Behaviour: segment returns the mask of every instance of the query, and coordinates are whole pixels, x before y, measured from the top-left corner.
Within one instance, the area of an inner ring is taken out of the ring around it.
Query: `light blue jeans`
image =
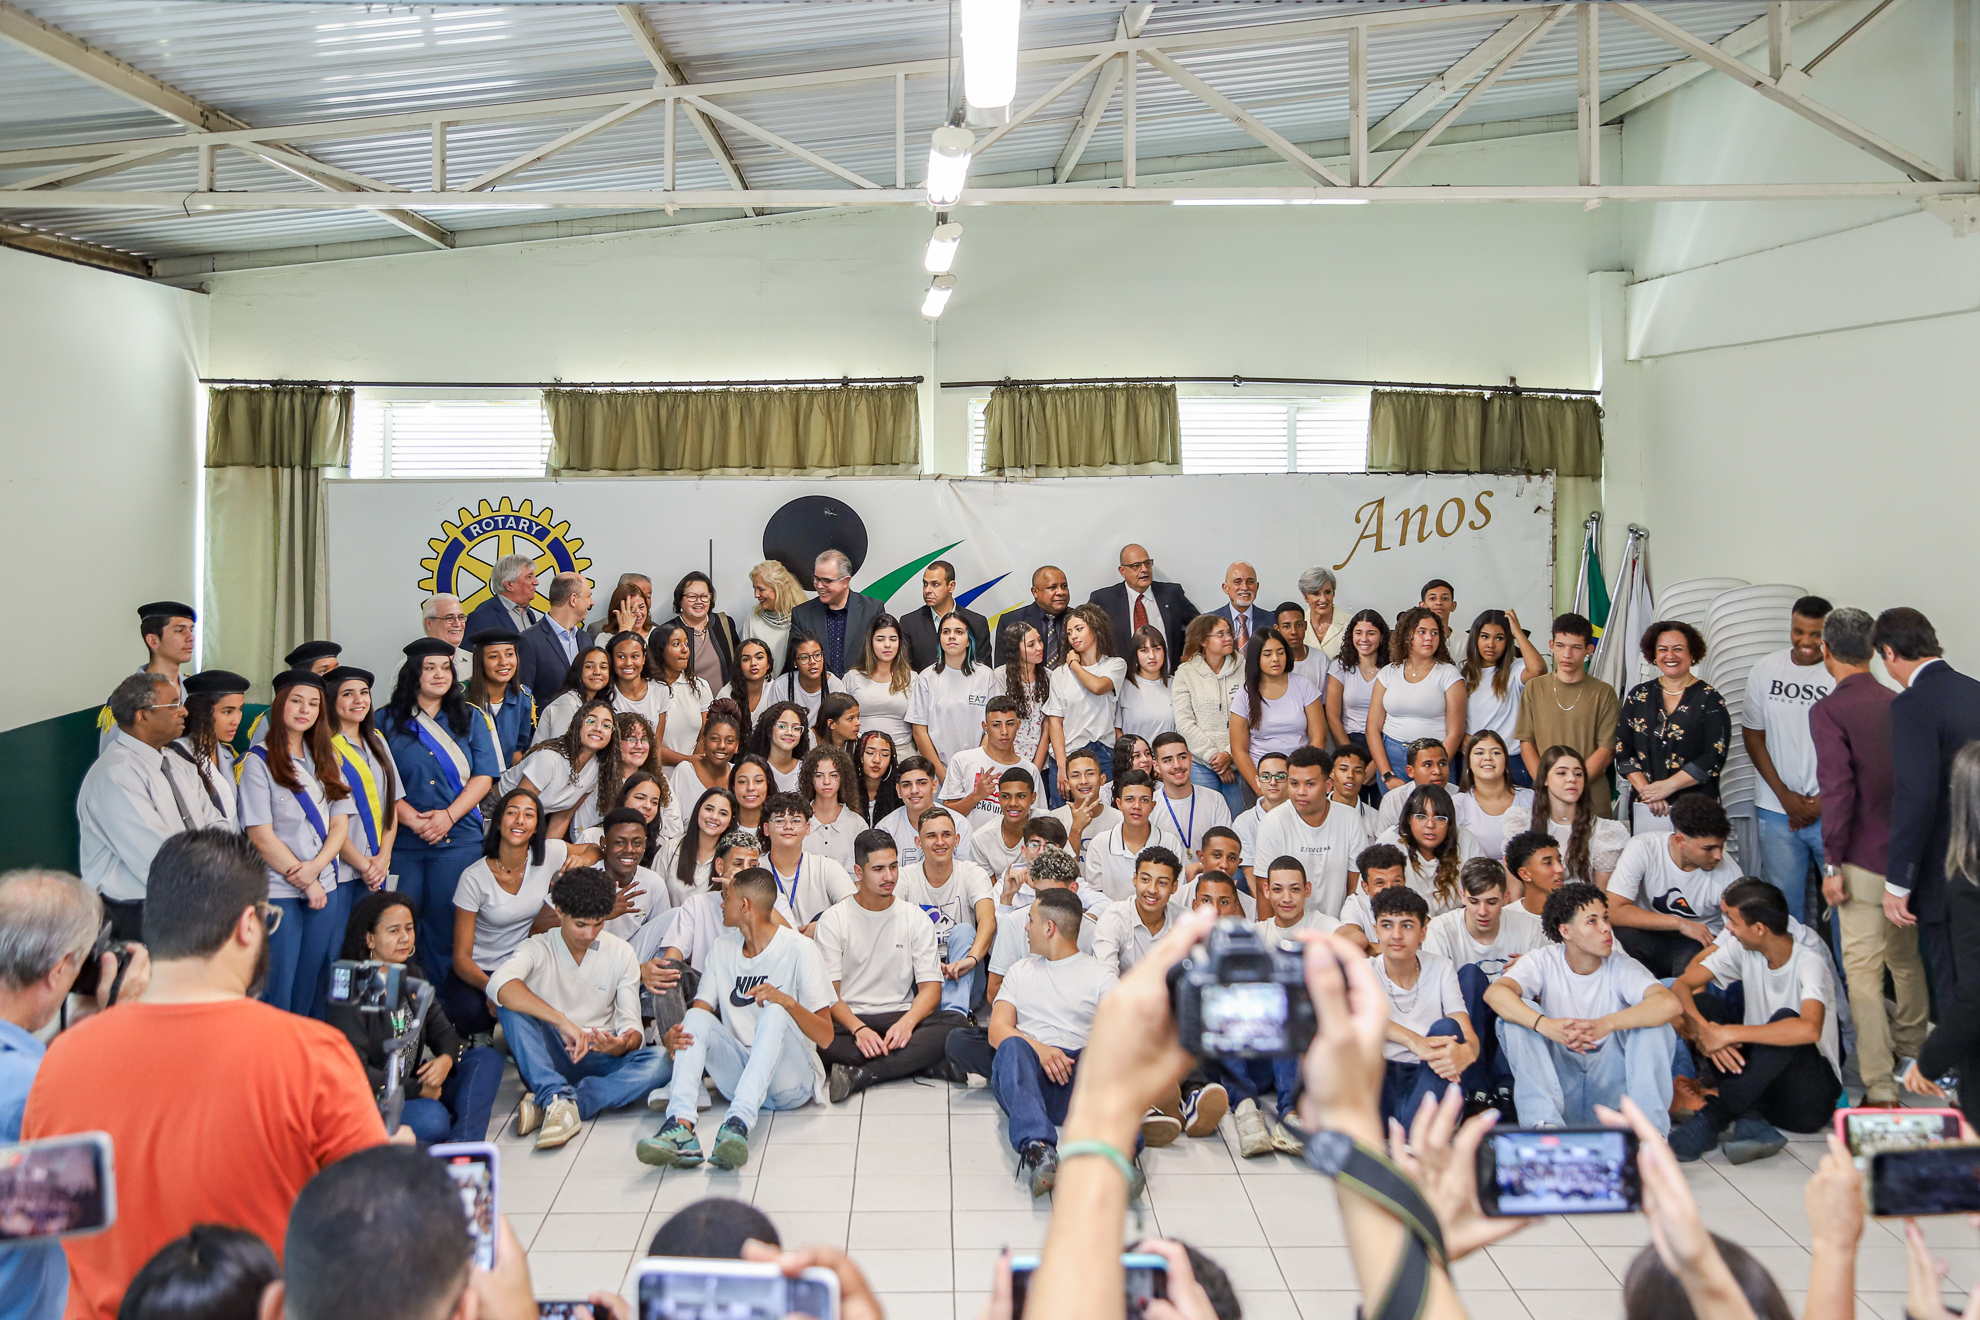
[[[1819,874],[1825,861],[1819,820],[1798,830],[1791,828],[1786,813],[1762,808],[1758,810],[1763,873],[1766,879],[1781,889],[1785,895],[1791,915],[1805,924],[1808,920],[1806,908],[1810,866]]]
[[[728,1115],[753,1130],[762,1109],[775,1111],[797,1109],[811,1102],[815,1095],[814,1048],[784,1008],[772,1005],[759,1014],[752,1046],[745,1047],[731,1030],[713,1014],[697,1006],[689,1008],[682,1024],[694,1042],[680,1051],[674,1061],[674,1071],[682,1084],[670,1087],[667,1116],[693,1125],[696,1117],[697,1084],[705,1070],[722,1093],[730,1097]]]
[[[1594,1105],[1616,1108],[1625,1094],[1631,1096],[1660,1133],[1668,1134],[1676,1035],[1671,1025],[1615,1031],[1594,1050],[1580,1054],[1550,1041],[1531,1028],[1500,1019],[1498,1025],[1501,1049],[1513,1072],[1515,1101],[1521,1125],[1597,1125]]]
[[[984,972],[983,966],[979,965],[958,979],[952,981],[944,978],[942,982],[940,1008],[967,1015],[972,1012],[976,987]],[[959,962],[968,956],[973,946],[977,932],[973,920],[956,923],[948,936],[943,958],[945,962]]]
[[[497,1014],[520,1076],[544,1109],[561,1097],[575,1100],[581,1119],[589,1119],[603,1111],[644,1101],[651,1091],[670,1082],[673,1062],[663,1049],[647,1047],[616,1056],[593,1050],[573,1064],[556,1028],[545,1021],[506,1007],[500,1007]]]
[[[1191,764],[1191,778],[1192,784],[1212,789],[1223,797],[1234,818],[1245,810],[1241,777],[1234,776],[1232,782],[1226,784],[1207,765],[1193,760]]]

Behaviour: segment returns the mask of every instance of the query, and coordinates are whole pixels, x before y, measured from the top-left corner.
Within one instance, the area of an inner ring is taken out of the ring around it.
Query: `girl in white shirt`
[[[1049,751],[1049,744],[1044,735],[1044,707],[1050,692],[1048,675],[1044,665],[1044,645],[1037,628],[1019,620],[1005,625],[1004,644],[997,649],[1015,658],[991,670],[993,694],[1009,696],[1018,705],[1019,725],[1014,747],[1020,757],[1042,771]]]
[[[1161,733],[1176,730],[1175,708],[1165,641],[1160,631],[1151,626],[1143,626],[1132,634],[1131,666],[1120,689],[1116,725],[1119,735],[1134,735],[1150,741]]]
[[[1115,738],[1117,687],[1126,674],[1127,661],[1113,654],[1110,619],[1102,608],[1087,603],[1067,612],[1065,624],[1065,653],[1061,665],[1049,671],[1050,696],[1045,707],[1045,730],[1057,776],[1046,786],[1054,807],[1063,804],[1055,784],[1066,776],[1068,754],[1090,745],[1098,756],[1107,754]]]
[[[674,906],[679,907],[692,895],[708,889],[716,859],[717,843],[731,828],[736,815],[736,798],[726,787],[714,787],[702,793],[688,814],[688,830],[664,849],[658,869],[666,878]]]
[[[1515,807],[1532,807],[1533,790],[1512,785],[1507,778],[1510,756],[1505,740],[1495,731],[1488,729],[1473,733],[1467,740],[1460,782],[1463,790],[1454,796],[1457,824],[1471,834],[1488,857],[1502,858],[1511,833],[1505,829],[1508,812]]]
[[[937,625],[941,660],[916,675],[911,686],[908,718],[917,752],[932,764],[938,784],[946,777],[948,758],[959,751],[981,744],[984,707],[994,691],[990,669],[972,663],[969,627],[959,614],[951,611]]]
[[[839,862],[850,874],[854,864],[853,841],[867,826],[859,812],[851,806],[855,792],[851,758],[842,747],[814,747],[805,757],[801,768],[798,792],[813,809],[809,832],[803,844],[803,851],[818,853]]]
[[[708,788],[727,787],[734,758],[743,750],[745,722],[736,701],[719,697],[704,714],[702,732],[695,754],[676,764],[668,774],[673,797],[681,804],[693,803]]]
[[[846,691],[842,680],[826,671],[822,641],[799,633],[793,640],[791,648],[792,660],[791,668],[770,682],[765,693],[771,702],[793,702],[802,707],[807,726],[815,716],[826,693]],[[752,714],[752,727],[761,716]]]
[[[803,758],[812,749],[803,707],[791,702],[778,702],[765,709],[753,727],[748,750],[769,765],[776,792],[798,792],[800,766]]]
[[[1509,808],[1502,821],[1506,838],[1528,830],[1546,831],[1559,842],[1567,880],[1587,881],[1605,890],[1631,835],[1622,821],[1596,815],[1594,804],[1586,791],[1587,775],[1582,757],[1570,747],[1558,746],[1544,750],[1538,761],[1538,784],[1528,805]]]
[[[524,787],[537,797],[548,818],[548,834],[559,839],[568,837],[576,809],[594,794],[606,801],[617,801],[621,776],[615,715],[607,701],[594,699],[580,709],[575,720],[562,736],[537,743],[519,765],[506,772],[501,781],[505,792]]]
[[[540,710],[535,735],[538,743],[558,738],[568,729],[579,708],[592,699],[611,699],[612,675],[610,658],[604,648],[593,646],[580,651],[574,659],[558,690]]]
[[[771,767],[763,757],[753,754],[746,754],[737,758],[732,769],[729,787],[736,802],[734,822],[735,828],[753,832],[760,831],[763,823],[762,808],[772,789]]]
[[[901,652],[899,623],[892,615],[878,614],[869,627],[865,647],[858,661],[844,676],[845,692],[859,704],[859,733],[876,730],[886,733],[893,740],[898,756],[912,753],[912,735],[906,719],[913,674]]]
[[[673,766],[693,754],[700,734],[703,712],[715,698],[707,681],[693,673],[691,641],[686,625],[674,621],[654,629],[654,646],[649,659],[649,673],[658,680],[665,693],[666,726],[655,725],[660,737],[660,752],[663,765]]]
[[[737,676],[718,696],[732,699],[744,718],[745,725],[755,717],[755,713],[771,701],[768,692],[775,661],[767,643],[757,638],[749,638],[740,643],[737,652],[736,670]]]
[[[1461,675],[1446,651],[1444,624],[1432,610],[1420,606],[1405,612],[1391,640],[1391,663],[1379,673],[1371,695],[1367,731],[1370,750],[1385,789],[1403,784],[1407,744],[1419,738],[1438,738],[1455,760],[1465,733],[1466,697]]]
[[[857,742],[861,732],[862,710],[857,700],[848,692],[825,694],[813,720],[811,730],[815,746],[848,749]]]
[[[650,825],[649,844],[678,835],[683,828],[675,798],[655,749],[652,732],[642,717],[631,712],[621,712],[615,717],[619,739],[620,791],[616,801],[595,795],[581,804],[573,821],[576,840],[585,843],[603,843],[602,817],[615,807],[636,805],[630,800],[636,780],[647,784],[642,795],[654,798],[653,809],[644,813]],[[651,866],[652,847],[640,864]]]
[[[892,738],[875,730],[866,730],[854,748],[853,762],[858,776],[854,783],[854,793],[848,800],[855,803],[868,827],[874,826],[900,807],[901,803],[894,786],[896,765],[900,758]]]
[[[611,638],[608,648],[613,674],[611,700],[615,711],[636,713],[644,719],[650,733],[658,730],[663,740],[668,721],[669,695],[666,687],[648,679],[648,655],[644,641],[637,633],[623,632]]]
[[[1377,611],[1365,610],[1353,616],[1346,629],[1338,652],[1328,668],[1325,699],[1330,736],[1335,746],[1365,740],[1368,712],[1375,681],[1383,666],[1389,647],[1389,627]]]
[[[1433,917],[1462,907],[1461,864],[1481,854],[1476,843],[1456,823],[1454,802],[1445,788],[1435,785],[1414,788],[1405,804],[1399,832],[1385,832],[1379,841],[1398,845],[1405,857],[1408,884],[1426,899]]]
[[[1509,777],[1516,786],[1530,787],[1519,744],[1514,734],[1524,684],[1547,673],[1544,660],[1520,626],[1512,610],[1488,610],[1479,614],[1469,630],[1466,656],[1460,670],[1467,690],[1467,730],[1473,734],[1489,729],[1498,734],[1509,752]]]
[[[1288,754],[1302,746],[1321,746],[1326,736],[1324,702],[1321,692],[1303,676],[1291,672],[1290,648],[1277,630],[1259,630],[1246,647],[1244,684],[1232,694],[1229,722],[1232,762],[1255,795],[1259,793],[1255,758],[1269,752]]]

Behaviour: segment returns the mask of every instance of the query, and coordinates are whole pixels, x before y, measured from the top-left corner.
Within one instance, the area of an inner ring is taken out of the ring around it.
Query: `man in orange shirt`
[[[130,1279],[159,1248],[201,1222],[246,1228],[280,1252],[296,1195],[320,1168],[387,1139],[366,1074],[342,1032],[255,1001],[268,965],[267,935],[278,911],[268,903],[268,873],[255,847],[240,834],[206,828],[176,835],[160,848],[151,866],[143,937],[155,964],[144,1000],[111,1008],[55,1038],[30,1091],[21,1130],[24,1140],[102,1129],[114,1146],[118,1222],[105,1233],[66,1241],[70,1284],[66,1320],[114,1320]]]

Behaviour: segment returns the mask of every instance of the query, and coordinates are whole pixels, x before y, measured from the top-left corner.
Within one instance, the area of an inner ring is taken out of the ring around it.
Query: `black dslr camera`
[[[404,965],[372,961],[339,960],[332,963],[327,998],[330,1003],[351,1006],[361,1013],[385,1015],[407,1012],[400,1030],[384,1042],[386,1079],[377,1099],[388,1134],[397,1130],[405,1099],[404,1078],[418,1069],[423,1046],[424,1021],[435,996],[431,984],[416,977],[408,1004]]]
[[[113,939],[111,923],[105,919],[89,952],[81,963],[70,993],[83,996],[95,996],[100,988],[101,974],[101,960],[105,953],[114,954],[116,959],[116,974],[112,984],[109,1004],[114,1005],[133,957],[130,947],[127,943]]]
[[[1219,920],[1202,943],[1168,973],[1179,1043],[1194,1056],[1245,1059],[1305,1053],[1317,1031],[1317,1017],[1305,982],[1302,953],[1295,949],[1265,944],[1253,925],[1235,917]]]

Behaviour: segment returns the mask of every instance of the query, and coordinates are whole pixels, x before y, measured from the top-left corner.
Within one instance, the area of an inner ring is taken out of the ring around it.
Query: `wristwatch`
[[[1823,868],[1823,874],[1825,878],[1837,878],[1841,876],[1841,872],[1840,867],[1836,864],[1830,863],[1826,863]]]

